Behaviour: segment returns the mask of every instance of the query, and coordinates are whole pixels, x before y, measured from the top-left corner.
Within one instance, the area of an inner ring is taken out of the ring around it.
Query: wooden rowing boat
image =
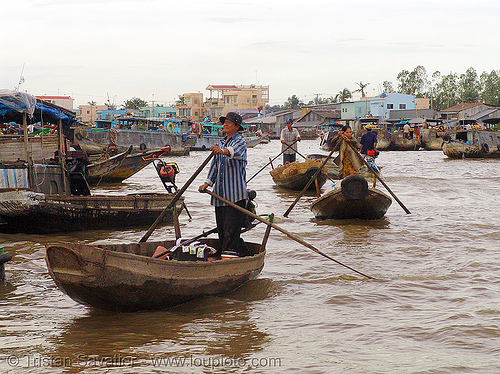
[[[164,148],[156,150],[144,152],[139,154],[128,155],[118,167],[112,172],[106,175],[101,178],[101,182],[106,183],[115,183],[120,182],[128,178],[141,170],[155,160],[166,153],[170,151],[170,147],[164,147]]]
[[[355,174],[347,177],[342,180],[340,184],[340,188],[335,188],[327,192],[312,203],[310,207],[316,218],[321,219],[364,219],[368,220],[379,219],[383,217],[392,203],[392,199],[386,194],[375,188],[369,188],[366,180],[363,176]]]
[[[0,192],[0,217],[4,224],[0,226],[0,231],[12,233],[20,232],[25,233],[42,234],[60,232],[105,229],[115,229],[129,227],[144,227],[152,224],[172,199],[175,194],[133,194],[122,196],[105,195],[83,196],[69,196],[44,194],[25,189],[7,189]],[[183,198],[181,197],[175,205],[179,213],[182,208]],[[165,222],[171,223],[173,219],[171,211],[165,218]]]
[[[304,162],[296,162],[286,165],[282,165],[273,169],[270,173],[274,181],[277,186],[297,191],[303,190],[304,188],[319,168],[322,162],[308,159]],[[316,181],[317,179],[318,188],[321,188],[325,183],[328,177],[327,173],[324,168],[318,175]],[[316,189],[316,183],[311,183],[308,190],[312,190]]]
[[[117,244],[93,245],[73,243],[60,243],[47,245],[46,260],[50,274],[59,288],[76,302],[98,308],[119,311],[131,311],[169,308],[208,295],[214,295],[231,291],[259,274],[264,265],[265,250],[258,243],[245,243],[256,254],[249,256],[213,261],[185,261],[157,259],[151,256],[159,245],[169,249],[176,244],[173,240],[160,242],[144,242],[128,244]],[[199,239],[203,243],[217,249],[218,239]]]
[[[314,174],[318,168],[317,167],[313,167],[304,173],[295,174],[289,177],[283,178],[273,178],[274,182],[280,187],[281,187],[296,191],[301,191],[307,184]],[[327,175],[324,173],[320,173],[317,178],[318,182],[318,187],[321,188],[325,183],[327,179]],[[307,190],[315,190],[316,186],[315,183],[311,183]]]
[[[87,166],[88,175],[86,179],[90,186],[98,184],[105,176],[110,174],[114,171],[121,166],[127,156],[132,152],[133,146],[131,145],[126,151],[118,154],[114,156],[106,158],[102,160],[96,161],[88,165]]]

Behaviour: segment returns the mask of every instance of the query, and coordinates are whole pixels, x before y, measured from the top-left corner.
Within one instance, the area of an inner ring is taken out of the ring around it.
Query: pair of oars
[[[356,273],[370,279],[376,279],[355,269],[337,260],[323,252],[318,249],[297,236],[283,229],[272,222],[268,221],[261,217],[249,211],[226,199],[212,192],[205,188],[204,192],[232,207],[244,213],[249,216],[262,222],[281,232],[290,238],[326,258],[342,266],[343,266]]]
[[[341,262],[322,252],[310,244],[298,237],[281,228],[275,224],[241,207],[206,189],[204,191],[217,199],[238,210],[239,210],[253,218],[266,224],[285,234],[285,235],[317,253],[367,278],[374,279],[374,278],[359,271]],[[214,153],[212,152],[209,156],[198,168],[195,172],[176,193],[171,201],[164,209],[156,220],[141,239],[140,242],[145,242],[163,219],[167,213],[179,199],[189,186],[213,157]]]
[[[337,143],[337,144],[332,150],[329,154],[324,160],[321,165],[315,173],[310,179],[291,205],[283,215],[287,218],[289,214],[294,207],[309,187],[317,178],[334,152],[340,147],[340,142]]]
[[[248,183],[254,178],[270,164],[287,150],[291,148],[298,140],[295,140],[294,142],[289,145],[285,144],[286,148],[282,151],[276,156],[272,159],[265,165],[256,173],[249,179],[247,180],[247,184]],[[294,151],[300,156],[305,159],[307,159],[307,157],[303,155],[297,150]],[[332,182],[333,181],[332,178],[331,179],[328,175],[328,180],[329,178]],[[319,169],[322,170],[322,168]]]
[[[276,156],[272,159],[265,165],[256,173],[250,178],[247,180],[247,184],[248,183],[254,178],[270,164],[281,155],[286,151],[292,147],[298,140],[295,140],[294,142],[289,145],[286,145],[285,143],[286,148],[283,150]],[[299,152],[297,151],[296,151],[297,153]]]
[[[412,214],[408,209],[401,201],[381,178],[376,170],[365,159],[354,146],[351,142],[346,140],[347,143],[351,148],[368,168],[383,185],[387,190],[394,198],[407,214]],[[326,158],[320,168],[316,172],[290,206],[284,214],[284,217],[288,217],[289,214],[294,207],[311,184],[317,177],[320,171],[330,158],[335,151],[339,148],[341,143],[341,142],[345,140],[340,140],[335,147]]]
[[[387,190],[394,198],[406,213],[407,214],[412,214],[409,210],[392,191],[385,182],[380,176],[379,174],[372,165],[367,162],[366,160],[359,152],[351,143],[352,142],[347,141],[347,143],[351,148],[357,155],[368,168],[382,184]]]

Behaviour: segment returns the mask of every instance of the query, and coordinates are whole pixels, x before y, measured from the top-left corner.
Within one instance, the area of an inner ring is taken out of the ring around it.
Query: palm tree
[[[357,83],[360,88],[352,92],[353,93],[355,93],[361,91],[362,96],[363,98],[366,97],[364,90],[365,87],[371,83],[369,83],[363,84],[361,80],[359,83]]]
[[[335,97],[334,101],[337,102],[345,102],[352,98],[352,93],[346,88],[343,89],[343,90],[338,93]]]
[[[178,98],[175,103],[177,105],[184,105],[185,103],[185,99],[183,95],[178,95]]]

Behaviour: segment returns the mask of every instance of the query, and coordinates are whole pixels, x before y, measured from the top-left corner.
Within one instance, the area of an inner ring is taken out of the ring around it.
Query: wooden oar
[[[361,275],[370,279],[374,279],[374,278],[359,271],[341,262],[322,252],[310,244],[293,234],[283,229],[271,222],[253,213],[218,195],[207,189],[205,189],[204,192],[234,208],[250,216],[251,217],[271,226],[282,233],[306,247],[323,256]]]
[[[315,181],[319,174],[323,169],[326,164],[331,157],[333,153],[337,150],[340,145],[339,141],[336,146],[334,148],[325,159],[319,168],[315,173],[310,179],[303,189],[299,194],[291,205],[284,214],[284,217],[287,217],[291,211],[306,191],[313,182],[314,181]]]
[[[175,204],[190,185],[199,174],[212,158],[215,155],[212,151],[206,159],[198,168],[195,172],[182,187],[178,190],[176,192],[170,203],[167,205],[155,221],[151,226],[146,233],[140,240],[140,242],[145,242],[156,228],[160,224],[170,208]]]
[[[281,155],[287,150],[293,146],[297,141],[296,139],[294,142],[289,145],[284,144],[287,147],[271,160],[256,173],[249,179],[248,179],[246,183],[250,182],[255,176],[256,176],[270,164],[272,165],[272,161],[273,161]]]
[[[411,213],[408,209],[391,190],[379,175],[372,165],[370,165],[354,146],[349,142],[346,143],[354,150],[357,155],[363,162],[368,168],[383,185],[387,190],[394,198],[406,213],[407,214],[411,214]]]

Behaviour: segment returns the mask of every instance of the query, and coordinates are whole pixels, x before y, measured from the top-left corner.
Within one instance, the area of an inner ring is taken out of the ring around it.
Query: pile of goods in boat
[[[153,258],[162,253],[166,253],[158,258],[163,259],[185,261],[194,261],[201,260],[207,261],[211,255],[212,256],[216,253],[215,249],[211,247],[201,243],[197,241],[192,243],[188,245],[180,245],[181,238],[179,238],[176,243],[176,245],[168,250],[162,246],[158,246],[154,253]]]
[[[277,179],[286,178],[296,174],[301,174],[306,172],[309,168],[314,167],[320,167],[323,161],[319,160],[315,160],[307,158],[304,162],[295,161],[295,162],[283,165],[281,165],[270,172],[272,177]],[[326,165],[323,170],[327,173]]]

